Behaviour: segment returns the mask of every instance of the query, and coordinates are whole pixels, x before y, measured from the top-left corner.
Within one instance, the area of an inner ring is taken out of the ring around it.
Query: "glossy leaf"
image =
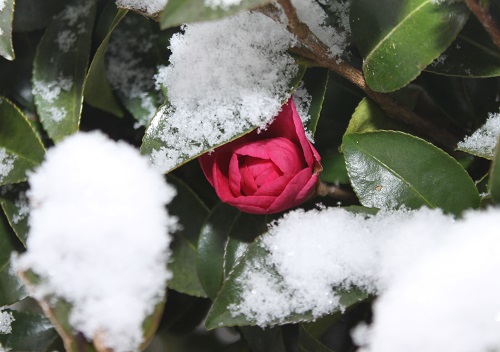
[[[0,211],[0,270],[2,270],[8,266],[12,252],[16,250],[16,240],[12,230],[10,227],[6,218],[2,211]]]
[[[500,154],[499,150],[500,146],[500,143],[497,143],[497,147],[495,153],[495,157],[491,164],[489,184],[489,188],[492,198],[495,203],[500,203]]]
[[[465,77],[469,78],[472,77],[498,77],[500,74],[500,49],[494,44],[489,35],[484,29],[475,16],[471,16],[465,27],[456,39],[442,55],[425,69],[427,71],[447,75]]]
[[[84,89],[85,102],[97,108],[115,115],[119,117],[123,117],[123,111],[114,96],[112,88],[107,78],[105,60],[105,55],[112,32],[124,17],[128,11],[123,9],[117,10],[114,2],[109,2],[101,15],[95,31],[103,35],[102,40],[92,60],[86,79],[85,90]]]
[[[322,68],[314,68],[314,67],[307,70],[303,78],[305,88],[312,98],[311,104],[308,112],[310,119],[307,123],[306,129],[312,133],[312,136],[314,136],[320,117],[324,101],[329,78],[329,70]]]
[[[8,100],[0,97],[0,185],[24,181],[27,179],[26,172],[32,169],[42,161],[45,153],[44,148],[38,137],[26,118],[21,111]]]
[[[364,98],[357,107],[350,121],[345,134],[370,132],[380,130],[403,130],[408,129],[404,125],[388,117],[383,110],[381,110],[379,106],[373,102],[368,98]]]
[[[206,321],[205,325],[207,329],[212,329],[223,326],[239,326],[256,325],[256,321],[243,315],[233,315],[229,307],[234,304],[239,304],[242,300],[242,293],[244,289],[241,279],[245,277],[248,273],[254,270],[255,261],[259,263],[259,272],[265,272],[275,278],[278,283],[283,280],[281,277],[271,265],[265,260],[269,256],[269,252],[261,246],[259,239],[249,246],[242,258],[237,262],[223,286],[212,306]],[[349,307],[367,298],[367,294],[358,290],[354,289],[350,291],[337,290],[340,300],[341,307]],[[312,321],[315,319],[310,313],[298,314],[293,313],[281,320],[270,321],[269,325],[293,323],[308,321]]]
[[[25,247],[29,229],[28,219],[29,211],[29,206],[26,194],[28,187],[27,183],[20,183],[20,184],[4,186],[0,188],[0,204],[11,226],[19,239]]]
[[[344,136],[342,148],[346,159],[347,169],[354,189],[360,201],[364,206],[380,208],[398,208],[403,206],[413,209],[425,206],[432,208],[442,208],[445,212],[457,215],[470,208],[477,208],[479,204],[479,193],[470,177],[457,161],[433,145],[419,138],[400,132],[380,131],[361,134],[348,134]]]
[[[146,126],[152,118],[161,103],[160,95],[155,89],[153,77],[160,62],[160,51],[156,42],[157,38],[160,34],[156,23],[140,15],[130,12],[118,25],[112,33],[106,50],[106,71],[107,77],[117,97],[140,125]]]
[[[17,351],[46,352],[52,343],[57,337],[57,333],[48,319],[44,316],[40,314],[31,314],[19,311],[11,311],[16,321],[13,321],[11,325],[13,333],[9,334],[0,334],[0,345],[7,350]]]
[[[4,0],[0,5],[0,56],[2,56],[8,60],[14,60],[15,56],[14,51],[12,40],[12,29],[14,10],[14,4],[15,0]]]
[[[230,232],[239,213],[238,209],[220,202],[213,209],[202,228],[198,243],[198,271],[200,280],[209,298],[214,300],[222,284],[224,276],[224,255],[226,243]]]
[[[350,21],[353,37],[357,47],[363,56],[363,71],[367,83],[373,90],[381,92],[390,92],[398,89],[406,85],[411,81],[449,46],[463,27],[469,15],[469,11],[463,2],[446,2],[437,4],[430,0],[353,0],[350,15]]]
[[[202,226],[210,211],[192,190],[188,186],[178,179],[170,176],[167,180],[176,188],[177,194],[169,206],[169,213],[177,217],[182,228],[173,234],[174,240],[171,245],[172,255],[171,262],[168,266],[174,277],[168,283],[169,287],[179,292],[198,297],[206,297],[206,294],[199,280],[196,262],[198,257],[198,252],[197,245]]]
[[[11,267],[10,262],[7,262],[0,270],[0,307],[11,305],[27,297],[28,293],[23,283],[19,279],[15,272]]]
[[[317,339],[309,332],[305,326],[301,324],[299,327],[299,351],[302,352],[335,352],[328,348]]]
[[[160,24],[163,29],[178,26],[185,23],[198,22],[214,20],[227,16],[233,15],[238,12],[245,10],[253,9],[267,4],[271,2],[271,0],[242,0],[240,4],[230,6],[227,8],[215,7],[207,6],[205,0],[192,0],[188,1],[184,0],[170,0],[160,15]]]
[[[33,71],[33,90],[38,113],[41,121],[48,134],[55,142],[59,142],[65,137],[78,131],[83,104],[83,90],[90,51],[93,27],[96,14],[96,0],[91,0],[84,3],[74,0],[67,3],[66,7],[54,18],[45,33],[37,49]]]

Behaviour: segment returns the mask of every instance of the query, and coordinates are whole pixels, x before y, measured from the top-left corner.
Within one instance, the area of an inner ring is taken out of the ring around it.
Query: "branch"
[[[333,185],[327,184],[319,180],[316,190],[316,195],[323,197],[328,196],[341,201],[346,201],[352,203],[357,201],[357,198],[354,193],[347,191]]]
[[[448,132],[439,128],[429,121],[424,119],[420,116],[406,107],[400,104],[390,96],[373,91],[368,87],[361,71],[357,69],[345,62],[336,60],[330,56],[328,47],[313,34],[307,25],[300,21],[298,17],[295,9],[289,0],[276,0],[281,5],[288,20],[287,26],[289,31],[295,35],[303,46],[303,47],[292,48],[292,52],[296,53],[315,62],[319,65],[335,72],[344,77],[364,91],[367,96],[377,103],[386,113],[389,117],[403,122],[411,126],[417,131],[431,138],[438,143],[451,149],[455,148],[458,140],[455,136]]]
[[[491,37],[494,43],[500,48],[500,27],[496,20],[493,17],[489,11],[489,6],[481,6],[481,0],[464,0],[471,11],[477,18]]]

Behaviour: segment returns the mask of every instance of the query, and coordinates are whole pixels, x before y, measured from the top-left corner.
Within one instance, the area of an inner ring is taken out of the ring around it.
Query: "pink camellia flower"
[[[206,153],[199,158],[200,163],[206,177],[215,190],[221,200],[245,212],[257,214],[267,214],[279,212],[298,205],[309,198],[313,193],[318,180],[318,176],[322,169],[319,154],[307,139],[303,125],[291,98],[266,131],[259,132],[255,131],[215,149],[212,153]]]

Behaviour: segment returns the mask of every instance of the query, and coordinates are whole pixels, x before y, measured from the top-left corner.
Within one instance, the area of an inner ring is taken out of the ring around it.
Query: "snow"
[[[431,352],[446,351],[463,352],[500,350],[500,281],[497,276],[500,269],[500,258],[497,253],[500,246],[500,235],[498,231],[499,209],[490,209],[483,213],[470,213],[455,226],[452,240],[434,248],[428,248],[406,272],[398,277],[376,302],[374,309],[374,326],[367,328],[365,352],[395,352],[404,351],[411,352],[424,351]]]
[[[13,169],[16,158],[15,156],[10,154],[5,148],[1,147],[0,148],[0,182],[2,182],[9,174]]]
[[[334,289],[347,290],[354,288],[379,296],[374,305],[374,321],[371,326],[361,325],[352,332],[354,340],[363,347],[362,352],[437,351],[468,352],[498,350],[500,346],[500,280],[496,279],[500,270],[500,234],[497,226],[500,219],[500,208],[492,208],[481,211],[470,211],[461,219],[456,220],[440,211],[424,208],[417,210],[379,211],[377,215],[354,214],[341,208],[329,208],[309,211],[297,210],[289,213],[272,225],[261,241],[261,247],[269,252],[269,256],[250,259],[238,281],[241,286],[240,303],[228,306],[234,317],[242,313],[262,327],[282,321],[292,314],[310,313],[314,318],[343,308]]]
[[[339,16],[339,30],[328,24],[329,19],[327,14],[320,5],[314,0],[292,0],[292,4],[296,9],[299,20],[308,25],[311,31],[325,44],[329,47],[331,56],[335,58],[339,61],[345,50],[348,44],[347,37],[350,31],[349,26],[348,13],[350,5],[350,1],[341,1],[337,3],[333,3],[330,8]],[[323,2],[324,6],[327,3]]]
[[[116,0],[116,5],[123,8],[139,10],[151,15],[158,13],[168,4],[168,0]]]
[[[8,0],[0,0],[0,11],[1,11],[5,8],[7,1]]]
[[[298,210],[290,213],[270,227],[268,234],[263,237],[262,246],[271,253],[266,260],[267,265],[274,268],[284,279],[277,285],[275,278],[266,271],[262,262],[253,263],[250,268],[240,280],[244,288],[241,304],[229,306],[233,315],[243,314],[256,321],[258,325],[265,326],[271,321],[279,321],[293,313],[302,314],[310,312],[315,318],[338,309],[343,309],[333,288],[349,289],[356,287],[373,294],[380,293],[399,272],[404,272],[418,253],[418,249],[424,250],[433,246],[448,234],[442,230],[451,224],[454,220],[437,210],[423,209],[419,211],[382,211],[375,216],[366,218],[363,214],[354,214],[340,208],[309,211]]]
[[[155,116],[147,133],[148,138],[159,139],[165,145],[152,151],[152,162],[164,173],[186,159],[194,157],[205,151],[229,140],[250,129],[269,124],[278,113],[289,96],[291,79],[298,73],[298,68],[293,58],[287,53],[287,49],[296,42],[284,26],[260,13],[242,12],[236,16],[217,21],[183,26],[184,33],[175,35],[171,40],[171,50],[170,65],[161,69],[157,76],[157,85],[167,88],[170,106],[164,106]]]
[[[219,7],[225,10],[229,9],[231,6],[235,6],[240,4],[242,0],[205,0],[204,2],[206,6],[208,6],[212,8],[213,9],[219,8]]]
[[[65,8],[58,16],[59,20],[65,21],[68,27],[74,27],[77,29],[77,33],[80,34],[84,33],[86,31],[85,24],[86,18],[89,14],[90,10],[92,7],[92,2],[82,3],[82,4],[66,6]],[[64,48],[69,44],[68,40],[60,42],[59,36],[57,39],[58,43],[63,45],[60,49],[64,51]]]
[[[3,311],[3,308],[0,308],[0,334],[10,334],[12,331],[11,323],[16,320],[15,319],[10,311]]]
[[[33,94],[39,96],[43,100],[50,104],[51,103],[58,99],[62,91],[68,92],[73,86],[73,82],[71,78],[61,75],[55,80],[50,81],[36,80],[33,81]]]
[[[170,233],[175,230],[176,219],[168,215],[164,206],[171,201],[175,192],[135,149],[123,142],[113,142],[99,132],[79,133],[65,139],[47,152],[45,162],[29,177],[30,189],[28,195],[31,207],[30,220],[30,231],[27,242],[27,252],[20,255],[15,265],[17,271],[31,270],[41,277],[41,284],[30,288],[34,297],[40,299],[54,295],[71,303],[70,322],[75,329],[82,332],[89,338],[98,339],[107,347],[117,352],[137,350],[142,340],[141,326],[143,321],[163,298],[167,280],[172,276],[166,267],[169,257]]]
[[[500,113],[489,113],[488,119],[487,119],[485,124],[477,130],[470,136],[467,137],[462,141],[458,143],[457,148],[475,154],[487,157],[491,159],[495,154],[495,150],[500,134]]]
[[[74,45],[77,39],[77,37],[75,33],[70,30],[64,30],[60,32],[59,31],[56,41],[59,47],[63,53],[67,53]]]

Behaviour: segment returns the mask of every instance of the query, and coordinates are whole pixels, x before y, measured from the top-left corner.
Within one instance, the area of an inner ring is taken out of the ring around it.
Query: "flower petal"
[[[305,199],[305,195],[309,196],[313,192],[314,188],[308,182],[312,177],[310,168],[306,168],[301,171],[296,175],[290,181],[282,192],[268,209],[269,213],[279,212],[300,204]],[[301,199],[297,199],[297,194],[301,194]],[[312,188],[309,189],[305,188],[306,184],[307,185]]]

